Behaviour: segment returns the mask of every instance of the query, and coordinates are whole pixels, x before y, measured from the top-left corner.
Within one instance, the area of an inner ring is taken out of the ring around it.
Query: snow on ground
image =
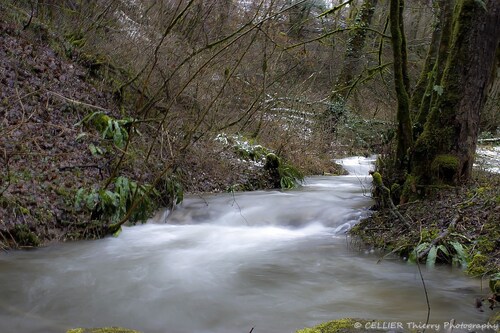
[[[496,173],[500,173],[500,146],[481,146],[476,151],[476,163],[473,165],[477,168],[480,168],[490,172]]]

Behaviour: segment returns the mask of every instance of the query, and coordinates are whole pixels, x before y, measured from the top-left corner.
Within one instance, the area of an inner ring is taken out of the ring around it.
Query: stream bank
[[[271,333],[292,332],[340,318],[367,318],[390,322],[425,322],[427,307],[416,265],[408,265],[398,260],[385,260],[377,265],[378,254],[371,251],[361,252],[344,232],[369,214],[367,209],[372,202],[365,189],[369,187],[371,162],[359,157],[357,167],[354,159],[348,159],[346,167],[360,172],[345,176],[309,176],[302,187],[288,191],[260,191],[187,196],[182,204],[169,215],[139,226],[125,227],[119,237],[108,237],[100,240],[63,243],[33,251],[12,251],[0,255],[0,264],[3,268],[0,277],[0,320],[6,333],[24,332],[29,333],[63,331],[77,327],[100,327],[121,326],[147,333],[164,333],[168,330],[180,333],[228,333],[237,331]],[[455,317],[462,322],[480,324],[488,321],[487,313],[476,311],[471,302],[481,293],[479,281],[468,278],[459,270],[437,267],[423,272],[429,293],[432,323],[441,324]]]
[[[144,163],[144,156],[155,142],[152,128],[147,121],[134,123],[137,117],[133,103],[122,102],[114,89],[117,83],[128,79],[121,69],[111,65],[97,55],[82,51],[71,41],[35,18],[25,27],[29,14],[8,2],[1,2],[0,10],[0,250],[33,248],[60,241],[101,238],[107,234],[108,216],[104,216],[103,211],[122,210],[129,207],[116,207],[117,184],[128,184],[127,193],[120,201],[129,201],[134,188],[148,189],[165,170],[178,170],[175,174],[160,179],[154,187],[159,194],[149,198],[142,216],[150,216],[159,207],[171,205],[185,193],[199,193],[267,189],[281,185],[277,174],[265,169],[264,165],[233,145],[225,145],[208,135],[191,146],[179,156],[172,156],[176,148],[162,143],[174,138],[172,133],[151,153],[154,157]],[[301,170],[307,173],[338,172],[340,168],[328,161],[318,161]],[[124,154],[125,139],[134,134],[129,150]],[[109,214],[118,219],[125,214]],[[102,205],[101,212],[92,208]]]
[[[405,218],[404,222],[388,208],[375,210],[372,215],[352,228],[349,233],[369,249],[381,249],[384,253],[395,254],[405,261],[413,262],[417,260],[430,267],[438,266],[443,264],[462,269],[469,275],[483,281],[483,295],[476,299],[477,310],[491,314],[492,322],[499,321],[500,278],[500,174],[476,168],[472,182],[459,187],[437,188],[426,197],[396,206],[397,210]]]

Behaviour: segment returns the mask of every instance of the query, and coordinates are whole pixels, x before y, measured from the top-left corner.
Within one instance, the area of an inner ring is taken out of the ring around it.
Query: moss
[[[393,183],[391,186],[391,190],[390,188],[391,193],[398,193],[400,191],[401,187],[402,186],[397,183]]]
[[[489,284],[490,290],[494,293],[500,294],[500,280],[498,280],[490,279]]]
[[[409,174],[406,178],[404,183],[402,187],[402,192],[400,198],[400,202],[403,203],[414,200],[418,196],[417,187],[418,181],[417,177],[413,176],[414,175]]]
[[[273,170],[278,169],[278,168],[280,165],[280,161],[279,157],[275,154],[274,153],[270,153],[266,155],[266,161],[264,167],[267,170]]]
[[[378,172],[374,172],[372,175],[373,180],[374,184],[378,187],[383,187],[382,177],[380,173]]]
[[[488,272],[488,268],[486,267],[488,263],[488,257],[479,253],[478,253],[473,256],[473,257],[467,268],[466,272],[471,275],[474,276],[481,276],[487,273]]]
[[[322,323],[314,327],[310,328],[305,328],[297,331],[296,333],[330,333],[343,332],[347,329],[353,329],[356,322],[355,320],[350,318],[340,319],[328,322]]]
[[[384,332],[387,330],[379,330],[379,328],[383,328],[381,323],[375,321],[371,321],[349,318],[344,318],[322,323],[311,328],[306,328],[296,331],[296,333],[344,333],[367,332]]]
[[[479,237],[477,240],[477,247],[480,251],[485,253],[489,253],[494,251],[496,247],[496,240],[489,237],[483,236],[484,237]]]
[[[15,239],[17,244],[20,246],[39,246],[41,242],[40,241],[38,237],[35,233],[31,231],[27,225],[16,225],[12,233],[12,235]]]
[[[438,168],[443,168],[454,169],[458,168],[459,164],[459,161],[457,157],[449,154],[444,154],[440,155],[437,155],[434,159],[431,166],[432,169],[435,170]]]
[[[498,323],[500,323],[500,311],[497,311],[491,315],[489,319],[489,323],[493,324]],[[497,330],[497,332],[500,332],[500,330]]]
[[[442,155],[437,155],[434,159],[431,164],[431,171],[434,177],[438,179],[447,183],[453,181],[457,175],[460,163],[459,159],[457,157],[450,154],[440,154]]]
[[[437,238],[440,232],[440,230],[434,225],[430,226],[430,227],[422,229],[421,234],[421,238],[423,242],[430,242]]]
[[[103,328],[77,328],[68,330],[66,333],[141,333],[141,332],[134,330],[124,328],[116,327],[105,327]]]
[[[30,210],[28,208],[20,206],[18,209],[21,214],[24,215],[28,215],[30,214]]]
[[[113,119],[107,115],[106,115],[102,113],[98,113],[100,114],[96,114],[92,119],[92,125],[101,133],[102,133],[107,129],[109,122]]]
[[[54,192],[60,196],[65,197],[70,197],[74,195],[70,190],[62,186],[59,186],[54,188]]]

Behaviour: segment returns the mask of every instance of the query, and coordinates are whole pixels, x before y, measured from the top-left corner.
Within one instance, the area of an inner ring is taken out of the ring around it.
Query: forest
[[[162,207],[174,212],[191,195],[278,189],[284,193],[300,186],[306,178],[315,175],[341,175],[347,172],[335,161],[350,156],[378,156],[371,177],[372,215],[352,228],[349,233],[365,245],[408,260],[433,266],[443,264],[462,267],[471,276],[485,280],[491,290],[477,301],[478,308],[498,308],[500,297],[500,151],[500,0],[243,0],[5,0],[0,3],[0,247],[4,252],[48,246],[52,243],[119,236],[123,226],[142,224]]]

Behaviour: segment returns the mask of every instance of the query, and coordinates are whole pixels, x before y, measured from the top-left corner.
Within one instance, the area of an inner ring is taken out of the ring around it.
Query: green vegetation
[[[77,126],[82,123],[87,124],[87,125],[92,124],[97,131],[102,134],[103,139],[111,139],[116,146],[120,148],[124,148],[128,139],[129,135],[129,130],[133,129],[135,133],[140,134],[138,131],[133,128],[133,125],[136,120],[132,118],[128,117],[121,119],[116,119],[105,114],[101,112],[95,112],[88,115],[81,121],[77,125]]]
[[[107,221],[113,224],[120,222],[133,207],[133,211],[128,218],[132,222],[140,221],[144,222],[152,213],[157,208],[155,197],[159,195],[158,191],[148,184],[139,185],[134,181],[132,181],[125,177],[119,176],[113,181],[113,190],[101,189],[86,189],[82,188],[77,191],[75,202],[75,206],[78,211],[87,210],[91,212],[93,218],[98,220]]]
[[[354,325],[356,322],[355,320],[350,318],[340,319],[328,322],[322,323],[314,327],[310,328],[305,328],[297,331],[296,333],[335,333],[346,332],[346,328],[349,331],[354,331]]]
[[[416,248],[411,251],[408,260],[410,262],[416,262],[418,258],[425,254],[427,259],[425,261],[427,266],[432,267],[438,262],[450,263],[456,266],[462,267],[466,267],[470,261],[468,254],[468,250],[460,243],[456,241],[450,241],[450,242],[438,245],[427,242],[420,243]]]
[[[284,189],[291,189],[296,187],[303,180],[304,176],[302,172],[281,157],[278,156],[269,149],[255,143],[256,140],[248,139],[240,135],[227,136],[226,134],[218,134],[215,140],[225,145],[229,145],[233,147],[235,151],[242,159],[255,162],[259,166],[268,171],[275,186]]]
[[[376,321],[369,321],[361,319],[345,318],[322,323],[316,326],[310,328],[306,328],[296,331],[296,333],[345,333],[368,332],[384,332],[387,330],[379,329],[381,325]]]
[[[437,155],[434,159],[431,164],[431,170],[435,179],[443,180],[450,183],[454,180],[453,177],[455,177],[458,171],[459,165],[460,167],[459,159],[455,156],[448,154],[443,154],[441,155]]]
[[[336,174],[332,159],[355,153],[380,153],[374,191],[387,225],[399,237],[383,237],[373,242],[410,259],[434,264],[445,263],[468,265],[470,274],[490,276],[498,270],[498,262],[490,259],[498,252],[500,235],[494,221],[500,196],[493,183],[467,184],[471,177],[474,149],[480,129],[489,131],[483,138],[497,138],[498,118],[493,113],[499,95],[498,80],[492,82],[491,91],[471,91],[471,87],[489,87],[495,52],[498,43],[496,26],[487,23],[499,2],[459,0],[455,9],[446,1],[436,1],[437,8],[412,7],[412,0],[364,1],[328,8],[321,2],[306,2],[287,8],[288,2],[248,9],[248,15],[238,15],[237,5],[214,7],[202,1],[189,1],[182,10],[156,1],[145,7],[139,4],[66,2],[54,6],[48,1],[38,2],[35,10],[30,1],[6,1],[0,4],[1,69],[6,79],[0,81],[2,121],[0,132],[0,214],[10,222],[0,228],[8,247],[42,245],[55,237],[62,240],[105,236],[127,220],[133,223],[147,219],[157,207],[181,204],[185,193],[272,188],[289,189],[299,185],[306,174]],[[469,186],[469,196],[456,200],[447,197],[455,185]],[[475,128],[489,93],[489,124]],[[423,197],[449,201],[436,210]],[[430,46],[420,42],[430,40],[430,33],[417,27],[436,25]],[[412,96],[410,84],[420,78],[418,93]],[[484,49],[481,60],[471,61],[475,49]],[[475,29],[491,29],[475,35],[485,38],[467,38]],[[451,226],[456,210],[463,217]],[[460,70],[465,67],[472,74],[466,77]],[[259,23],[250,17],[266,17]],[[430,211],[440,216],[429,219]]]
[[[26,247],[39,246],[41,243],[38,237],[34,232],[30,230],[28,226],[26,225],[21,224],[16,226],[12,234],[18,245],[18,246],[22,247]]]
[[[352,230],[365,242],[427,266],[449,264],[465,268],[469,275],[488,279],[492,292],[499,293],[500,241],[498,214],[500,180],[489,173],[474,179],[472,169],[478,134],[484,128],[483,138],[498,138],[499,70],[493,71],[498,61],[498,22],[499,0],[456,0],[454,9],[447,0],[432,1],[435,6],[423,6],[417,0],[349,1],[330,9],[323,1],[300,1],[291,7],[288,0],[241,8],[238,1],[220,5],[200,0],[181,2],[143,1],[47,1],[7,0],[0,2],[0,210],[0,249],[38,247],[51,241],[103,237],[118,231],[123,222],[144,222],[159,206],[174,207],[189,193],[277,188],[285,190],[298,186],[306,174],[331,174],[331,160],[349,154],[380,153],[373,192],[380,210]],[[298,332],[353,332],[354,319],[341,319]],[[117,328],[69,330],[73,333],[135,332]],[[409,85],[420,77],[418,93]],[[431,40],[428,26],[436,26]]]

